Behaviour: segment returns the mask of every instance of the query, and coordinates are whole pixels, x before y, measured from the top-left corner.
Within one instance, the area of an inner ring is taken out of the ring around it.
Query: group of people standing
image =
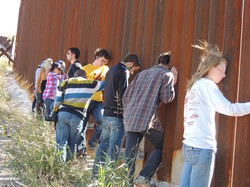
[[[156,172],[162,160],[162,149],[164,138],[164,132],[158,116],[160,104],[172,102],[176,94],[174,87],[177,81],[178,70],[174,67],[170,68],[171,51],[159,54],[156,65],[137,74],[129,84],[129,76],[140,68],[141,63],[137,55],[132,53],[127,54],[121,61],[109,69],[107,64],[111,58],[110,53],[105,49],[97,49],[94,54],[95,58],[93,62],[82,67],[79,61],[80,52],[79,48],[69,48],[66,54],[67,60],[71,63],[65,79],[61,72],[53,71],[61,82],[57,87],[56,96],[54,100],[52,114],[58,113],[58,120],[56,124],[56,140],[57,148],[62,151],[62,158],[64,162],[71,160],[75,152],[79,156],[86,154],[86,140],[85,136],[87,124],[91,114],[94,118],[96,125],[92,137],[88,142],[89,149],[96,149],[96,153],[92,173],[93,177],[97,179],[100,166],[105,165],[107,160],[114,161],[118,160],[126,136],[125,153],[125,162],[128,168],[128,175],[131,185],[149,185],[151,179]],[[185,99],[184,110],[183,159],[183,165],[180,186],[187,187],[210,186],[213,173],[216,149],[216,137],[215,116],[216,112],[232,116],[242,116],[250,113],[250,103],[230,103],[223,95],[217,85],[225,76],[227,62],[221,51],[204,41],[194,47],[203,51],[200,57],[199,65],[197,70],[187,84],[187,91]],[[151,143],[154,148],[139,174],[134,180],[135,164],[139,146],[144,136]],[[48,107],[52,102],[48,100]]]
[[[63,80],[57,87],[56,95],[53,105],[52,117],[57,113],[58,119],[56,126],[56,142],[58,150],[62,150],[62,160],[66,162],[72,159],[75,153],[77,157],[86,156],[86,137],[85,137],[87,125],[90,115],[93,115],[96,125],[91,138],[88,142],[88,148],[96,150],[96,153],[92,173],[94,178],[98,178],[98,172],[101,166],[105,164],[107,160],[114,161],[119,161],[120,152],[124,144],[124,139],[126,134],[125,161],[129,169],[128,175],[132,186],[134,174],[135,162],[138,150],[138,146],[143,137],[147,138],[155,147],[151,158],[135,181],[139,184],[147,183],[155,173],[161,161],[161,152],[163,141],[163,132],[158,119],[158,113],[161,102],[167,103],[172,101],[175,95],[174,86],[177,80],[177,71],[175,67],[170,70],[170,52],[162,53],[158,58],[157,65],[136,75],[131,84],[129,84],[129,76],[140,68],[141,64],[138,55],[131,53],[127,54],[120,62],[110,68],[106,65],[112,57],[106,49],[97,49],[94,53],[94,61],[84,66],[79,62],[80,52],[79,48],[69,48],[66,54],[67,59],[70,63],[67,74],[67,78]],[[47,73],[47,82],[49,75]]]
[[[35,86],[35,95],[34,100],[32,104],[32,111],[34,112],[42,109],[38,108],[42,106],[41,103],[44,103],[46,107],[45,108],[45,120],[49,121],[51,117],[51,113],[53,108],[54,100],[55,102],[56,89],[59,84],[65,79],[68,77],[65,73],[65,62],[61,60],[56,61],[58,62],[53,62],[52,58],[47,58],[47,59],[41,62],[38,66],[37,71],[36,69]],[[40,105],[38,106],[35,105]]]

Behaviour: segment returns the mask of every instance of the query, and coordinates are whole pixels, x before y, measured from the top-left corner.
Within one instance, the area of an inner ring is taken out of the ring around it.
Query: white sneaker
[[[149,187],[150,185],[150,181],[146,178],[140,175],[135,179],[134,185],[138,187],[140,187],[144,186]]]

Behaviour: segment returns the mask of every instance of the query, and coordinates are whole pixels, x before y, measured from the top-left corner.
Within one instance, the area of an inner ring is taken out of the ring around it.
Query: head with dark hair
[[[101,48],[97,48],[94,53],[95,59],[97,59],[99,57],[104,57],[105,59],[110,60],[111,58],[111,56],[109,52],[105,49]]]
[[[81,77],[86,78],[86,72],[84,70],[80,69],[79,69],[74,73],[74,77]]]
[[[78,59],[79,59],[80,55],[80,50],[79,49],[75,47],[72,47],[67,50],[69,51],[73,54],[75,54],[75,58]]]
[[[109,53],[106,49],[99,48],[98,47],[94,53],[95,57],[94,63],[93,61],[92,65],[96,66],[101,67],[108,63],[108,62],[111,58],[111,57]]]
[[[132,53],[130,53],[126,55],[123,60],[124,63],[129,62],[133,62],[133,66],[137,67],[140,66],[141,66],[141,64],[137,55]]]
[[[54,61],[51,65],[51,67],[49,71],[52,72],[53,72],[56,67],[57,69],[58,64],[55,62]]]
[[[162,53],[161,53],[158,58],[158,64],[168,65],[170,63],[170,59],[171,53],[170,51]]]
[[[127,68],[130,72],[131,75],[132,73],[133,75],[134,71],[138,70],[141,64],[137,55],[132,53],[128,53],[130,54],[127,54],[124,58],[122,62]]]
[[[62,74],[63,72],[62,65],[61,65],[57,62],[53,62],[51,65],[51,67],[49,71],[52,72],[56,73],[57,74]]]

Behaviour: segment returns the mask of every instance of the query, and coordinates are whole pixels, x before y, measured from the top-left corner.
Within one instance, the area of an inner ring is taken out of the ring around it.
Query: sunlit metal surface
[[[75,46],[81,50],[80,60],[83,65],[93,61],[93,53],[97,47],[103,47],[111,52],[112,59],[109,65],[113,65],[120,61],[125,54],[129,52],[137,53],[142,61],[142,69],[148,68],[155,64],[158,55],[162,52],[172,50],[171,65],[177,67],[179,71],[179,77],[176,87],[176,99],[170,104],[161,106],[160,117],[166,133],[165,135],[163,159],[162,165],[158,173],[158,178],[178,185],[181,162],[181,152],[183,128],[183,110],[186,82],[197,67],[200,53],[192,49],[191,44],[197,43],[201,38],[217,45],[223,50],[228,61],[227,76],[223,83],[223,91],[227,98],[233,102],[244,102],[250,100],[250,91],[249,82],[250,78],[249,67],[250,54],[248,49],[250,45],[250,2],[241,0],[123,0],[32,0],[21,0],[17,37],[16,56],[14,65],[18,74],[31,83],[34,81],[35,70],[39,62],[49,57],[55,61],[59,59],[66,60],[65,55],[68,48]],[[232,117],[226,117],[218,114],[217,121],[218,151],[213,181],[212,185],[220,187],[229,186],[250,186],[250,151],[249,147],[250,139],[249,116],[236,119]],[[146,158],[151,149],[146,147]]]

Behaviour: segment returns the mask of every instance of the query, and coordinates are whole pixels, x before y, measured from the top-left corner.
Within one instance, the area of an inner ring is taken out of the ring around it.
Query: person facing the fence
[[[86,79],[86,74],[83,70],[79,69],[74,73],[77,73],[79,77],[74,77],[67,79],[60,84],[57,91],[56,96],[56,100],[54,104],[53,115],[58,112],[58,120],[56,124],[56,141],[57,149],[62,151],[62,161],[66,162],[72,159],[78,140],[82,131],[84,118],[86,115],[87,108],[92,96],[95,92],[103,90],[104,86],[104,82],[102,81],[90,80]]]
[[[36,107],[36,114],[41,117],[44,117],[44,108],[43,104],[44,102],[43,97],[43,93],[45,89],[47,80],[47,75],[50,69],[53,62],[54,61],[50,58],[45,59],[41,65],[42,68],[39,75],[38,79],[36,83],[36,87],[37,86],[35,91],[37,96],[36,101],[37,102]]]
[[[177,80],[177,70],[174,66],[170,71],[170,52],[159,54],[158,60],[158,64],[139,73],[133,80],[128,87],[123,96],[123,109],[124,123],[126,134],[125,162],[128,167],[128,172],[131,186],[133,186],[133,182],[135,167],[135,162],[139,146],[142,139],[144,137],[153,145],[153,149],[151,154],[135,181],[135,185],[147,185],[156,171],[161,162],[164,133],[158,117],[159,108],[162,103],[169,103],[174,99],[175,93],[174,86]]]
[[[184,124],[183,145],[182,149],[183,157],[183,164],[180,182],[180,187],[209,187],[212,179],[217,148],[215,116],[216,112],[219,113],[230,116],[242,116],[250,113],[250,102],[242,103],[232,103],[226,99],[218,87],[217,83],[220,83],[225,76],[227,62],[221,51],[219,51],[217,46],[214,47],[205,41],[201,41],[199,45],[194,45],[193,47],[202,51],[202,53],[199,59],[199,64],[196,72],[192,76],[192,78],[187,82],[186,89],[187,89],[184,106]]]
[[[79,49],[75,47],[70,47],[72,48],[69,48],[66,54],[66,57],[69,62],[70,62],[70,66],[69,66],[67,74],[68,76],[68,78],[74,77],[74,74],[77,70],[82,68],[82,66],[79,60],[80,55],[80,51]]]
[[[36,95],[37,81],[39,76],[42,69],[41,64],[42,66],[43,60],[38,66],[35,72],[35,80],[34,84],[35,82],[34,89],[34,98],[32,104],[32,112],[35,112],[36,103],[37,99],[36,98],[37,96]]]
[[[93,169],[92,172],[94,178],[98,177],[99,167],[104,164],[107,159],[114,161],[118,160],[121,148],[123,144],[124,134],[123,114],[122,109],[123,111],[122,101],[122,97],[128,85],[129,74],[133,74],[137,70],[138,70],[140,66],[140,62],[136,54],[127,54],[122,61],[110,68],[106,75],[105,81],[104,96],[104,113],[102,127],[101,141],[96,153]]]
[[[47,76],[46,86],[43,95],[43,99],[46,107],[45,116],[45,120],[47,121],[51,121],[51,114],[56,96],[56,89],[60,82],[61,82],[66,79],[66,75],[64,72],[65,67],[63,63],[60,61],[52,63],[52,67],[51,67]]]
[[[102,122],[103,114],[103,96],[102,91],[94,93],[94,94],[88,108],[86,117],[84,121],[84,126],[87,125],[90,115],[94,115],[93,116],[95,120],[95,127],[91,138],[89,139],[88,144],[89,149],[95,149],[99,144],[99,142],[101,134],[101,128],[100,126]],[[86,72],[87,78],[87,79],[96,80],[104,80],[106,74],[109,69],[107,65],[106,65],[110,59],[110,53],[105,49],[99,48],[98,47],[94,53],[95,60],[91,63],[86,65],[81,68]],[[78,150],[80,154],[84,154],[86,150],[86,143],[85,132],[82,132],[82,134],[78,144]]]
[[[53,62],[54,61],[50,58],[46,58],[48,59],[44,60],[42,64],[41,63],[42,70],[41,70],[38,78],[36,84],[37,88],[37,92],[39,93],[43,93],[46,86],[47,75],[50,69]]]

